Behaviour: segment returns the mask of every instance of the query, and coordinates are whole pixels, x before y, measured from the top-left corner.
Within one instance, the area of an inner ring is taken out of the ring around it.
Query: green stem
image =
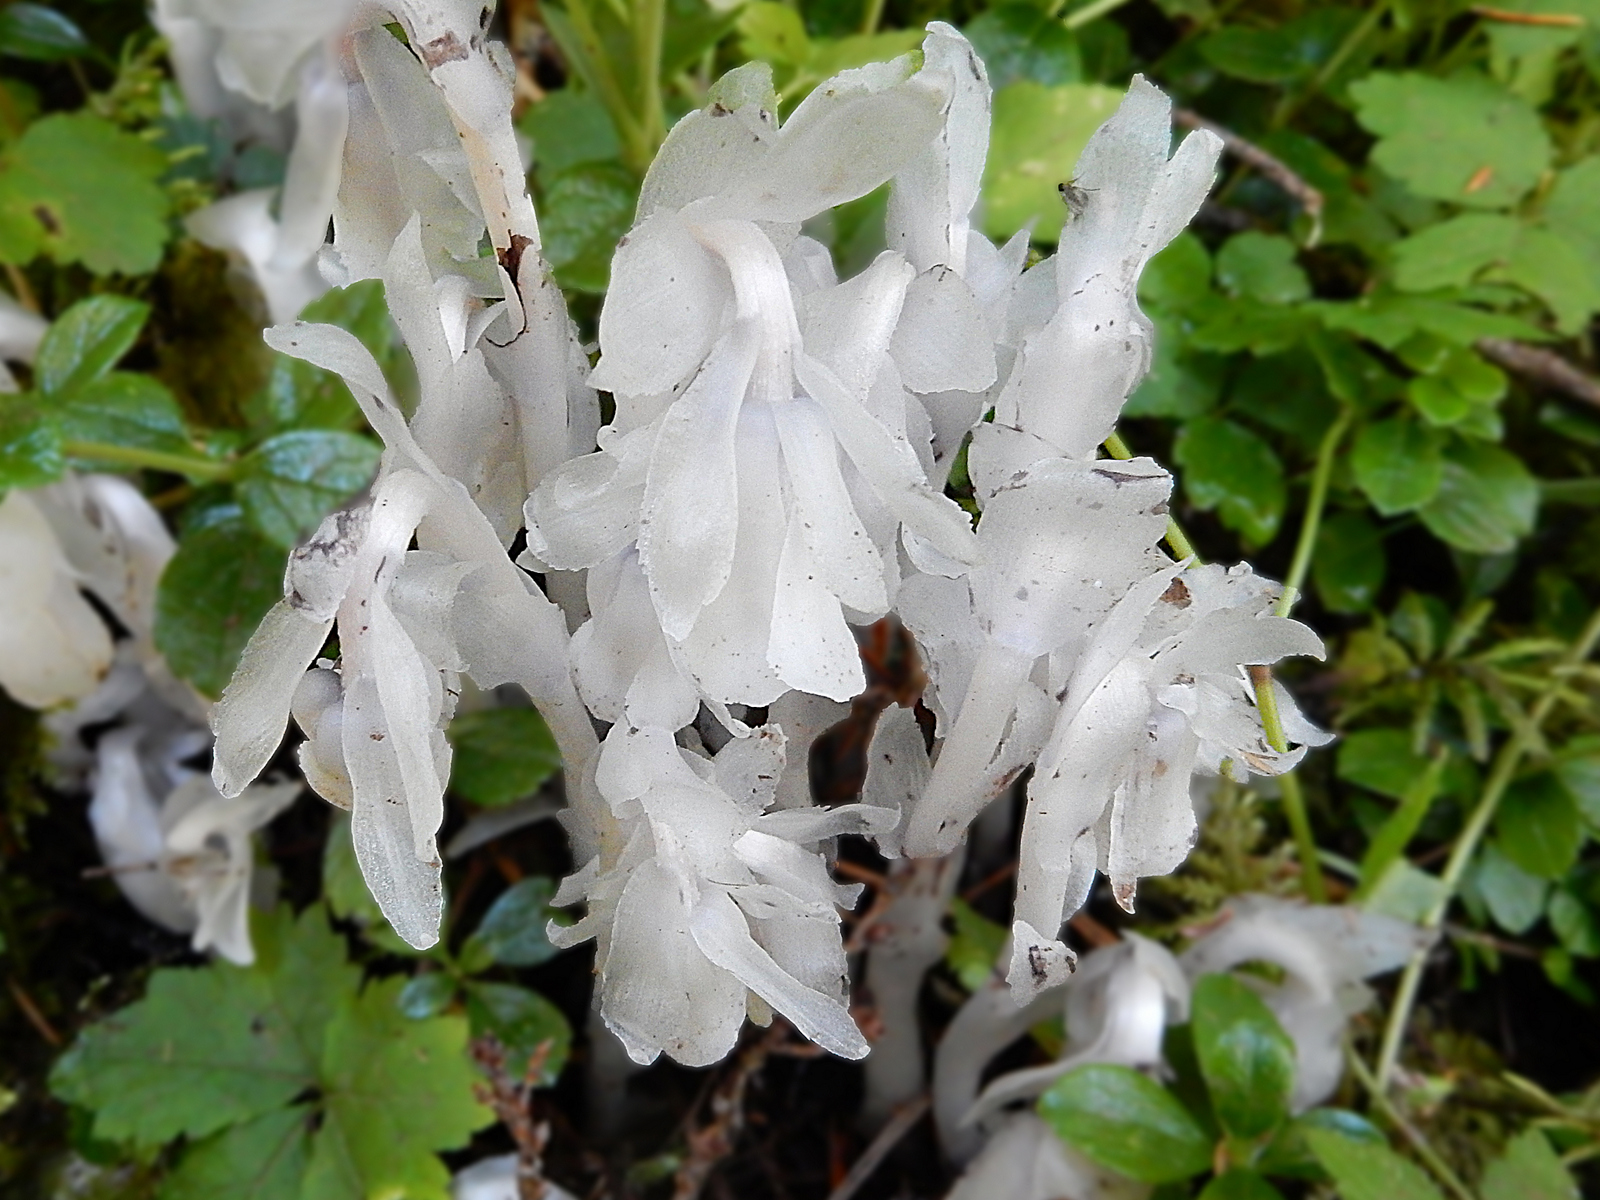
[[[1193,559],[1192,565],[1200,565],[1198,554],[1175,518],[1169,517],[1165,539],[1178,560]],[[1103,444],[1109,455],[1113,458],[1121,460],[1128,460],[1134,457],[1133,453],[1119,434],[1113,433],[1108,436]]]
[[[1436,930],[1442,923],[1467,868],[1495,814],[1500,800],[1559,698],[1560,684],[1567,673],[1588,659],[1600,641],[1600,609],[1596,610],[1579,636],[1553,670],[1550,680],[1530,711],[1528,723],[1513,732],[1497,753],[1476,805],[1457,838],[1440,879],[1441,885],[1438,899],[1422,920],[1423,929]],[[1415,951],[1406,967],[1386,1022],[1374,1079],[1379,1090],[1387,1089],[1397,1063],[1403,1038],[1419,989],[1428,950]]]
[[[1301,885],[1307,900],[1313,904],[1326,904],[1328,898],[1318,850],[1297,774],[1291,771],[1279,777],[1282,807],[1292,833],[1301,867]]]
[[[1400,1114],[1359,1057],[1346,1045],[1345,1056],[1352,1071],[1368,1092],[1376,1108],[1410,1143],[1418,1156],[1439,1181],[1459,1200],[1476,1200],[1473,1194],[1433,1148],[1424,1135]]]
[[[661,68],[665,22],[665,0],[633,0],[633,36],[638,87],[637,108],[639,132],[647,149],[646,168],[665,139],[666,133],[661,91]]]
[[[1339,416],[1327,430],[1320,444],[1305,511],[1288,575],[1273,614],[1284,618],[1288,615],[1301,594],[1312,560],[1328,493],[1334,459],[1353,418],[1353,410],[1345,405]]]
[[[861,33],[867,35],[873,34],[877,31],[882,19],[885,8],[885,0],[867,0],[864,11],[861,27]]]
[[[210,482],[226,481],[234,472],[231,464],[199,456],[165,452],[105,443],[82,441],[66,441],[64,451],[71,457],[117,463],[133,467],[164,471]]]
[[[1360,23],[1350,33],[1314,77],[1303,92],[1292,98],[1286,97],[1269,122],[1272,129],[1281,128],[1304,103],[1321,91],[1332,79],[1349,57],[1376,28],[1388,10],[1390,0],[1377,0]]]
[[[1090,4],[1067,15],[1062,22],[1067,28],[1075,30],[1122,6],[1128,0],[1093,0]]]

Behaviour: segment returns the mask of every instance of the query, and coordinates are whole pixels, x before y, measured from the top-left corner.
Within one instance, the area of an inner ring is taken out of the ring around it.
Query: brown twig
[[[767,1059],[788,1036],[788,1026],[776,1018],[765,1034],[747,1044],[716,1085],[709,1098],[710,1118],[705,1125],[687,1130],[686,1139],[688,1152],[675,1177],[673,1200],[696,1200],[716,1166],[734,1151],[745,1122],[744,1098],[750,1079],[763,1068]]]
[[[1532,13],[1514,11],[1483,5],[1474,5],[1470,9],[1474,14],[1489,20],[1507,23],[1535,26],[1569,28],[1582,27],[1584,19],[1576,14]]]
[[[1477,348],[1489,360],[1529,380],[1566,394],[1595,407],[1600,407],[1600,382],[1554,351],[1507,339],[1485,338],[1477,341]]]
[[[924,1093],[908,1102],[892,1116],[875,1137],[841,1182],[828,1196],[828,1200],[849,1200],[869,1179],[896,1145],[927,1113],[931,1102],[928,1094]]]
[[[1312,227],[1306,243],[1308,247],[1315,246],[1320,239],[1322,228],[1323,194],[1278,158],[1254,143],[1226,128],[1209,121],[1191,110],[1177,108],[1172,115],[1173,123],[1185,128],[1209,131],[1221,139],[1225,150],[1235,158],[1253,168],[1299,202],[1312,221]]]
[[[518,1150],[517,1183],[519,1200],[543,1200],[549,1186],[542,1173],[542,1155],[549,1138],[549,1123],[535,1120],[530,1102],[531,1094],[541,1078],[553,1043],[547,1039],[531,1055],[520,1078],[514,1078],[507,1069],[506,1048],[494,1034],[485,1034],[471,1042],[471,1054],[489,1076],[489,1084],[476,1086],[480,1100],[490,1105],[511,1134]]]
[[[9,978],[8,987],[15,1001],[25,1017],[47,1043],[54,1047],[59,1047],[64,1043],[62,1038],[25,990],[15,978]]]

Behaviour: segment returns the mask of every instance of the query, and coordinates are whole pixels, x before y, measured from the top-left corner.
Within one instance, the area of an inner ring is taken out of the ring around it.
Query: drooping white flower
[[[549,567],[593,567],[634,545],[657,618],[680,667],[713,702],[768,705],[792,687],[842,701],[864,682],[847,619],[872,619],[886,611],[898,576],[896,536],[901,526],[959,562],[972,558],[971,534],[960,510],[929,487],[915,441],[926,445],[925,417],[900,380],[889,346],[915,271],[896,254],[885,255],[858,279],[836,284],[822,248],[796,235],[799,221],[875,188],[921,151],[938,129],[951,84],[945,73],[912,71],[906,59],[846,72],[817,88],[779,129],[767,68],[753,63],[721,80],[708,107],[677,124],[643,185],[637,225],[619,248],[600,325],[601,359],[592,382],[616,395],[617,419],[601,436],[602,452],[567,464],[534,493],[527,507],[530,552]]]
[[[1416,952],[1435,941],[1437,934],[1395,918],[1346,906],[1311,906],[1264,895],[1244,895],[1229,900],[1211,931],[1196,940],[1178,959],[1191,980],[1248,962],[1271,963],[1286,972],[1282,982],[1274,984],[1250,974],[1239,977],[1259,993],[1295,1042],[1297,1062],[1292,1107],[1298,1113],[1325,1101],[1336,1090],[1343,1071],[1342,1041],[1349,1016],[1368,1006],[1374,997],[1361,981],[1399,968]]]
[[[105,733],[96,748],[97,770],[88,814],[104,861],[123,894],[145,917],[175,932],[190,933],[195,951],[212,950],[242,966],[255,960],[247,922],[253,864],[252,834],[275,818],[302,790],[298,783],[250,787],[233,799],[222,798],[203,774],[149,756],[144,745],[148,732],[135,725]],[[158,804],[152,784],[164,798]]]
[[[867,832],[874,817],[860,806],[768,812],[785,759],[782,731],[768,725],[731,741],[711,760],[678,747],[670,731],[617,724],[603,744],[594,779],[612,820],[596,856],[565,881],[555,903],[587,902],[588,914],[571,927],[550,926],[551,941],[566,947],[593,938],[598,942],[599,1012],[636,1062],[648,1063],[663,1051],[688,1066],[715,1062],[733,1047],[747,1012],[760,1021],[776,1010],[816,1043],[844,1057],[861,1058],[868,1048],[844,1006],[845,958],[840,940],[838,906],[852,906],[860,888],[834,885],[822,856],[802,844],[843,832]]]
[[[1117,901],[1130,911],[1138,878],[1168,873],[1185,859],[1197,834],[1189,784],[1194,771],[1277,774],[1296,765],[1307,747],[1329,739],[1301,719],[1287,691],[1274,684],[1287,735],[1300,747],[1281,755],[1268,744],[1244,666],[1268,665],[1287,655],[1323,656],[1322,643],[1307,626],[1270,613],[1279,587],[1241,567],[1207,566],[1196,568],[1168,567],[1132,586],[1098,627],[1074,664],[1050,738],[1039,755],[1023,830],[1014,931],[1017,953],[1010,980],[1021,993],[1049,982],[1033,979],[1022,965],[1030,955],[1049,953],[1061,923],[1083,904],[1097,869],[1108,874]]]

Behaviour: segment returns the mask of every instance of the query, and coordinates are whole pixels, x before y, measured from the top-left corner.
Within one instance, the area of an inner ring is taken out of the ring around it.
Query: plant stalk
[[[131,467],[164,471],[210,482],[219,482],[232,478],[233,465],[196,455],[186,455],[90,441],[66,441],[64,451],[71,457],[119,463]]]
[[[1600,609],[1596,609],[1577,640],[1569,648],[1553,670],[1545,689],[1533,706],[1527,723],[1513,732],[1497,754],[1476,805],[1457,838],[1440,879],[1442,885],[1438,900],[1422,920],[1422,927],[1431,931],[1440,927],[1466,870],[1497,810],[1499,802],[1559,697],[1562,676],[1588,659],[1600,641]],[[1426,948],[1415,952],[1407,964],[1388,1016],[1375,1073],[1376,1095],[1385,1092],[1393,1076],[1410,1013],[1416,1002],[1427,954]]]

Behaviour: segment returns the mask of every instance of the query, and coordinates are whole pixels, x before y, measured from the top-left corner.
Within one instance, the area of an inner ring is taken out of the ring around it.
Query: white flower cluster
[[[1161,551],[1172,479],[1155,461],[1096,458],[1150,361],[1153,331],[1135,300],[1140,270],[1191,218],[1212,182],[1220,141],[1200,131],[1171,151],[1170,103],[1141,77],[1083,153],[1074,183],[1087,198],[1052,257],[1025,270],[1026,234],[998,249],[971,227],[989,139],[990,86],[973,48],[949,25],[931,24],[921,55],[844,72],[816,87],[783,122],[766,66],[731,71],[671,132],[644,182],[633,230],[617,245],[592,372],[546,264],[510,118],[514,68],[477,0],[264,4],[247,0],[162,0],[157,9],[196,109],[237,122],[265,122],[292,100],[297,120],[281,204],[246,193],[195,215],[194,232],[242,255],[280,322],[320,286],[380,278],[421,384],[415,411],[404,413],[368,351],[342,329],[288,322],[267,331],[271,346],[343,376],[386,449],[370,494],[330,518],[289,560],[283,601],[264,619],[215,713],[215,787],[238,797],[274,755],[291,715],[306,736],[299,760],[313,788],[351,813],[357,861],[398,934],[422,948],[437,940],[443,898],[437,845],[451,753],[443,734],[464,675],[482,689],[520,684],[550,724],[565,758],[576,871],[560,894],[588,914],[556,939],[598,943],[599,1011],[636,1061],[712,1062],[733,1047],[742,1019],[780,1013],[829,1051],[859,1058],[869,1047],[848,1015],[839,911],[856,893],[831,881],[826,841],[843,832],[870,836],[889,856],[938,857],[1031,764],[1010,982],[1018,1004],[1065,979],[1073,957],[1056,935],[1101,871],[1127,906],[1139,877],[1173,870],[1195,837],[1188,782],[1195,771],[1278,773],[1299,759],[1269,746],[1244,668],[1322,649],[1309,629],[1270,613],[1277,589],[1246,569],[1175,563]],[[914,632],[927,665],[938,726],[931,771],[881,772],[867,804],[812,807],[803,774],[822,711],[865,685],[853,629],[893,612]],[[887,251],[848,280],[802,224],[888,184]],[[944,480],[964,444],[980,520],[945,495]],[[1318,740],[1279,691],[1286,726],[1301,745]],[[616,415],[601,429],[596,391],[610,393]]]

